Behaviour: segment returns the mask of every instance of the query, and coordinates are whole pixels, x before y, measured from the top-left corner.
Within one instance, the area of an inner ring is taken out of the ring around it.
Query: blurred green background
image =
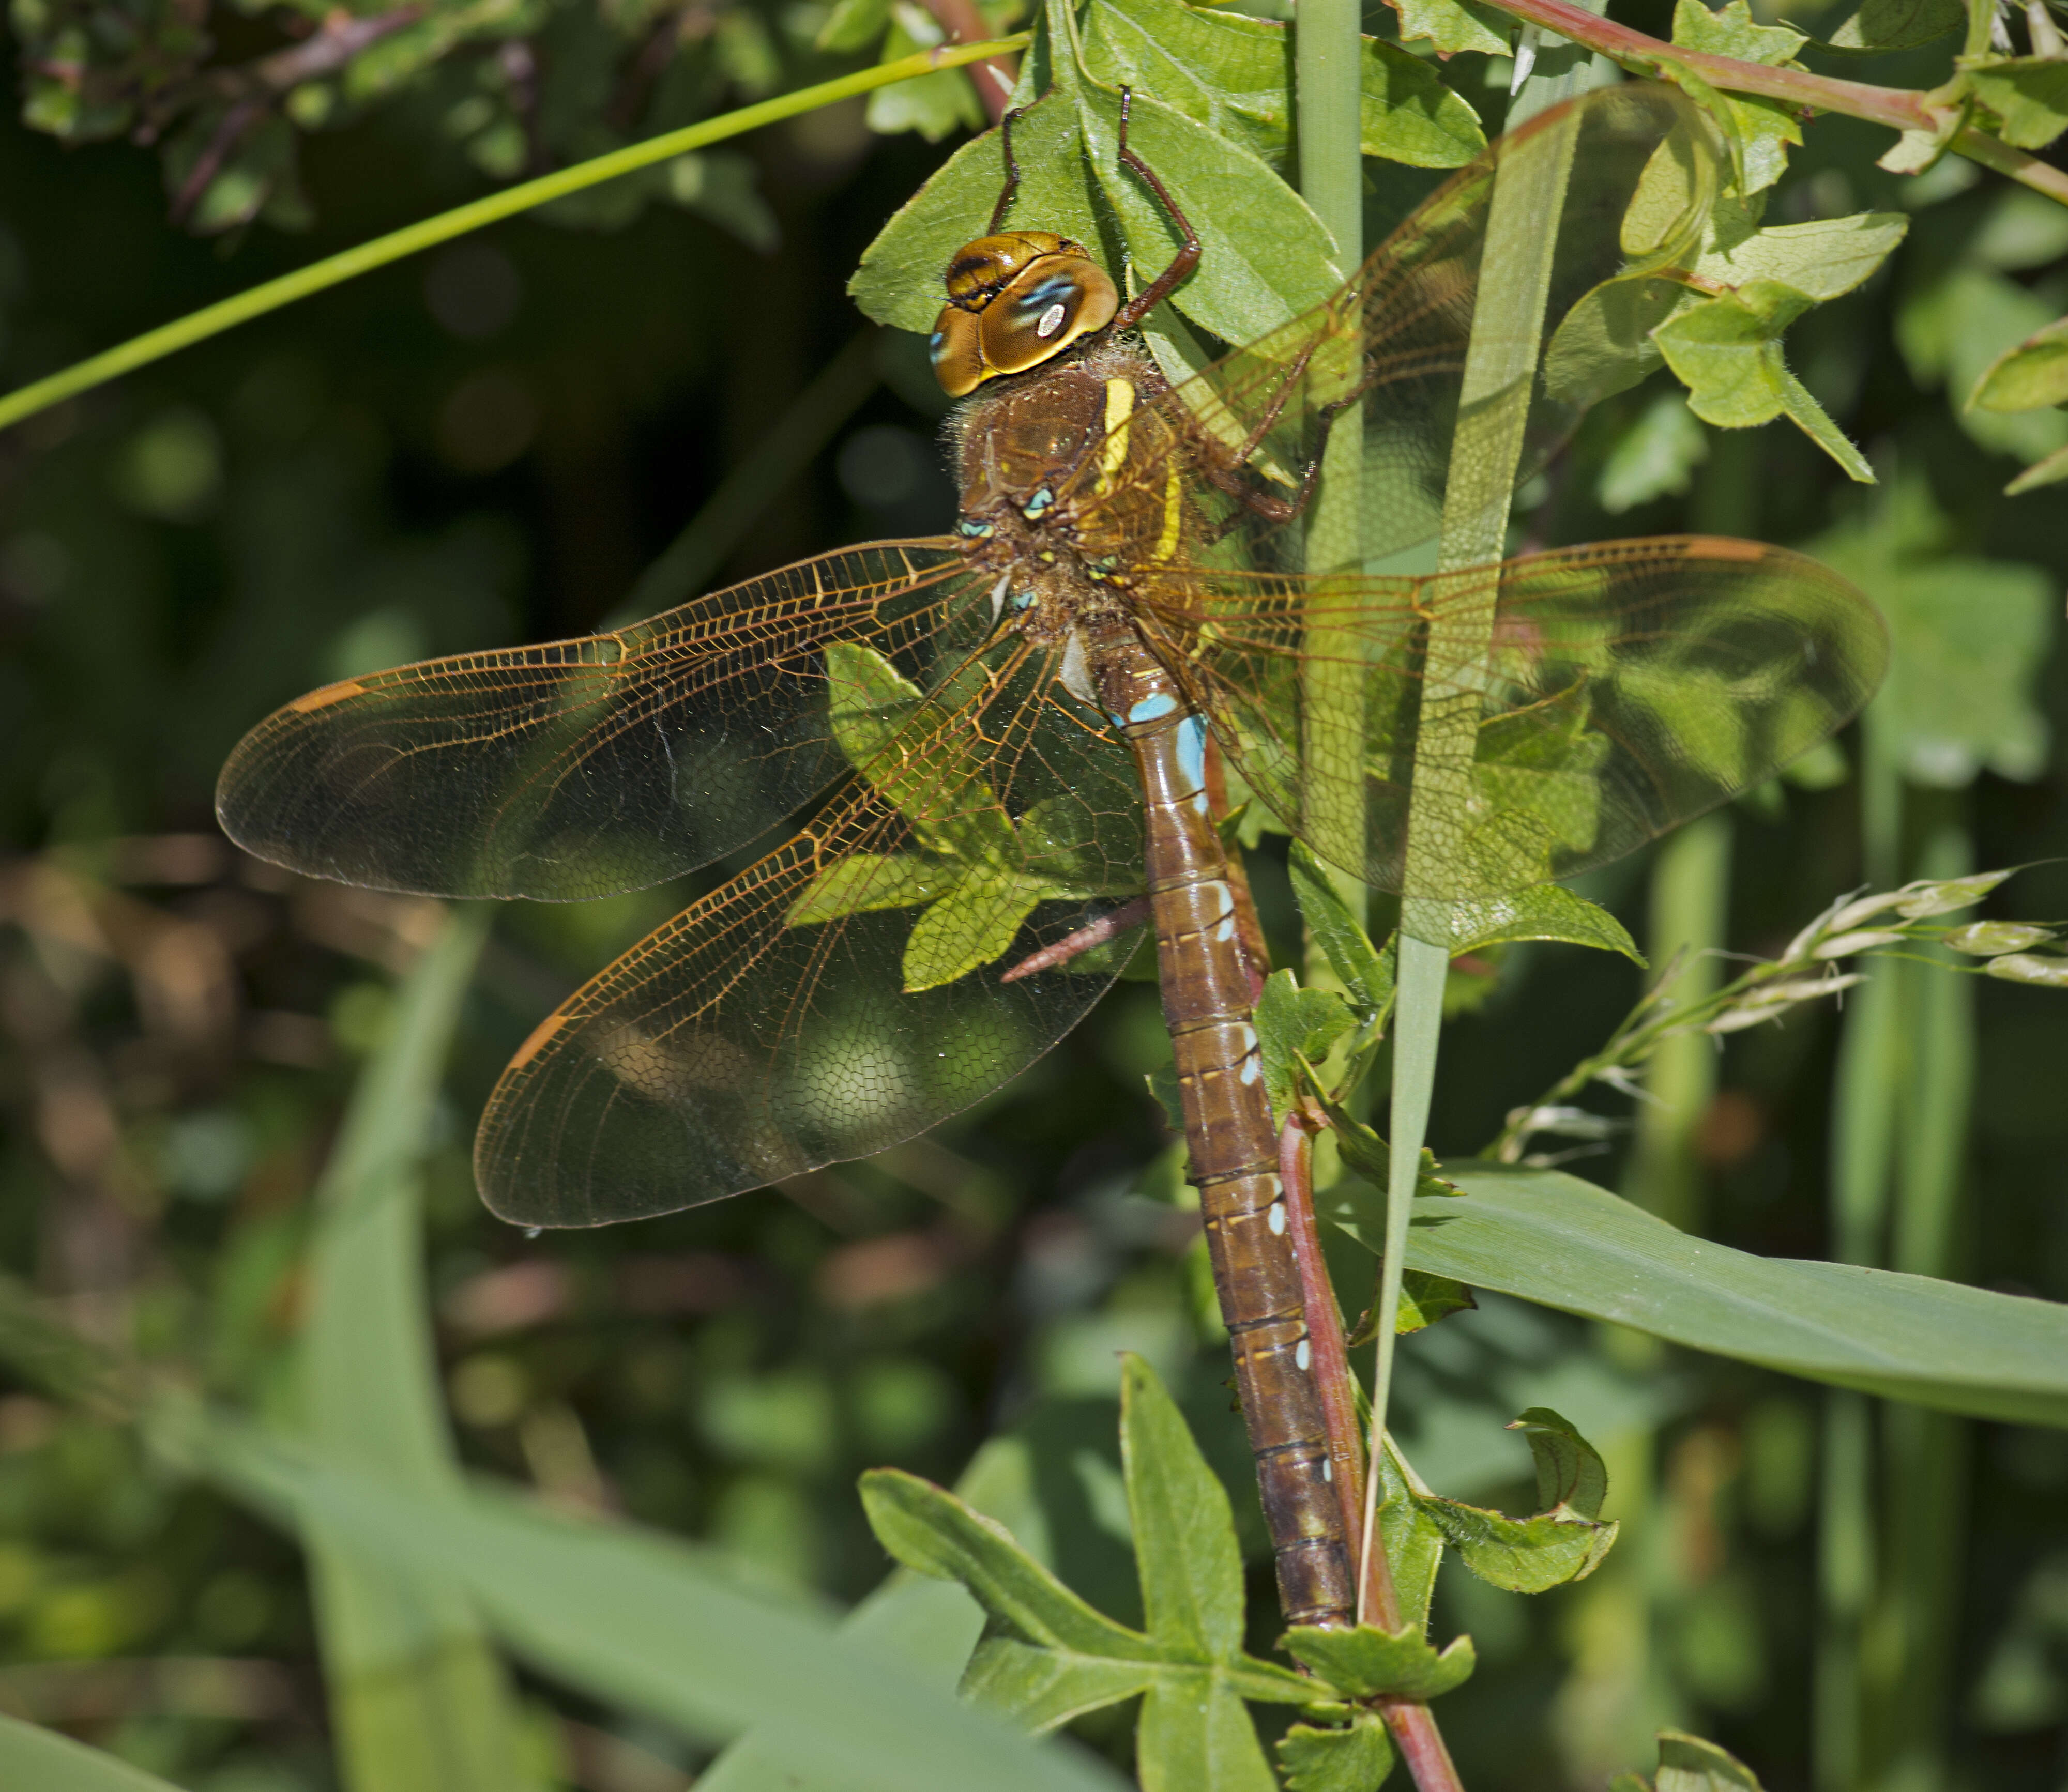
[[[85,1331],[253,1408],[282,1414],[309,1195],[353,1078],[433,918],[423,903],[306,882],[240,857],[212,827],[214,773],[244,729],[311,685],[424,655],[568,634],[841,542],[947,525],[937,403],[916,342],[868,333],[841,291],[863,246],[979,116],[966,86],[912,100],[838,107],[385,270],[36,417],[0,438],[0,1260]],[[927,1139],[713,1208],[596,1233],[523,1237],[479,1208],[466,1162],[474,1115],[502,1062],[556,1001],[680,904],[682,889],[501,914],[462,1018],[431,1177],[429,1271],[450,1409],[469,1465],[705,1541],[846,1601],[883,1575],[853,1483],[881,1463],[950,1481],[987,1434],[1024,1428],[1059,1552],[1089,1595],[1132,1618],[1112,1443],[1117,1350],[1142,1351],[1179,1390],[1250,1514],[1248,1472],[1145,1075],[1167,1057],[1151,989],[1130,983],[1020,1080]],[[1488,1792],[1600,1786],[1667,1721],[1716,1737],[1781,1791],[2068,1789],[2068,1436],[1902,1413],[1491,1297],[1403,1347],[1401,1429],[1420,1471],[1447,1494],[1528,1509],[1527,1453],[1501,1425],[1533,1404],[1566,1412],[1608,1457],[1623,1541],[1593,1580],[1527,1602],[1446,1572],[1438,1625],[1474,1634],[1483,1667],[1443,1713],[1466,1780]],[[1696,527],[1822,551],[1891,613],[1899,672],[1845,750],[1589,886],[1660,957],[1684,941],[1769,953],[1843,889],[2068,855],[2068,669],[2058,648],[2068,498],[1999,495],[2018,466],[2068,440],[2068,417],[1964,411],[1981,368],[2068,303],[2068,212],[1954,161],[1907,182],[1874,168],[1887,133],[1826,118],[1795,155],[1773,217],[1906,209],[1913,229],[1888,270],[1790,338],[1797,370],[1881,472],[1859,490],[1785,424],[1724,437],[1652,384],[1605,405],[1527,500],[1532,543]],[[377,79],[310,83],[226,152],[220,96],[174,104],[205,29],[225,65],[306,44],[322,13],[16,2],[10,51],[31,117],[0,124],[0,378],[10,387],[264,278],[534,171],[836,71],[814,3],[453,9],[450,32]],[[1846,1257],[2068,1299],[2068,1029],[2056,994],[1903,968],[1874,1004],[1826,1005],[1663,1065],[1671,1111],[1598,1095],[1622,1128],[1573,1168],[1710,1237],[1769,1256]],[[68,1729],[200,1792],[315,1792],[335,1785],[301,1556],[290,1539],[0,1368],[0,1710]],[[1513,949],[1461,977],[1431,1140],[1468,1153],[1606,1034],[1640,986],[1628,965],[1556,946]],[[681,1787],[702,1759],[670,1735],[528,1680],[523,1693],[566,1783],[601,1792]],[[2039,862],[1987,912],[2040,920],[2068,914],[2068,869]],[[1497,124],[1508,64],[1463,55],[1445,76]],[[1842,71],[1904,85],[1932,78],[1923,51]],[[1260,897],[1289,950],[1292,906],[1267,854]],[[1374,169],[1374,234],[1413,184]],[[758,466],[766,502],[720,482]]]

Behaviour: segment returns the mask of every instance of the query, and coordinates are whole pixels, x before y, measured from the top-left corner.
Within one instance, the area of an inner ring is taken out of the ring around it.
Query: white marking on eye
[[[1306,1371],[1309,1367],[1311,1359],[1311,1351],[1309,1340],[1304,1338],[1297,1344],[1295,1354],[1296,1366],[1302,1371]]]
[[[1044,311],[1036,324],[1036,335],[1044,340],[1056,333],[1061,327],[1067,315],[1066,306],[1060,301],[1051,305]]]
[[[1276,1236],[1282,1236],[1285,1230],[1287,1222],[1283,1203],[1273,1203],[1268,1211],[1268,1221],[1271,1232]]]

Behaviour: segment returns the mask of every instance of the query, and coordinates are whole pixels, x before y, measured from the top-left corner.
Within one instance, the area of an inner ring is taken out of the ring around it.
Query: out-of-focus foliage
[[[918,132],[874,137],[857,105],[508,226],[193,351],[0,437],[0,1259],[88,1335],[275,1416],[297,1401],[285,1347],[300,1333],[309,1201],[356,1071],[427,936],[417,903],[295,880],[238,859],[214,833],[208,793],[236,736],[273,705],[325,679],[430,653],[592,627],[831,360],[857,319],[841,294],[863,248],[941,152]],[[853,1491],[865,1468],[953,1481],[983,1439],[1014,1427],[1016,1534],[1115,1623],[1143,1624],[1115,1451],[1119,1352],[1155,1364],[1231,1493],[1252,1595],[1263,1592],[1262,1539],[1227,1372],[1143,1078],[1167,1063],[1151,989],[1124,983],[1087,1026],[982,1109],[886,1157],[801,1177],[782,1189],[609,1233],[526,1239],[489,1219],[472,1193],[466,1144],[495,1071],[552,1003],[681,892],[499,916],[434,1119],[424,1245],[442,1382],[464,1459],[565,1503],[628,1514],[842,1599],[861,1595],[887,1567]],[[552,164],[808,76],[830,14],[812,7],[439,7],[404,14],[18,3],[14,14],[26,122],[0,132],[0,375],[10,386],[293,264]],[[1867,493],[1786,422],[1727,431],[1666,390],[1665,376],[1608,400],[1528,497],[1534,543],[1691,528],[1753,534],[1841,559],[1893,617],[1912,619],[1908,668],[1884,701],[1899,705],[1916,831],[1940,803],[1971,830],[1978,864],[2037,866],[1983,924],[2068,913],[2068,678],[2058,646],[2068,545],[2054,492],[2003,495],[2021,469],[2068,449],[2058,402],[2000,408],[2019,346],[2068,307],[2068,213],[1950,157],[1916,176],[1877,165],[1890,133],[1824,117],[1785,141],[1765,226],[1900,214],[1911,228],[1885,267],[1797,323],[1788,365],[1881,481]],[[1474,1676],[1444,1701],[1466,1781],[1480,1792],[1598,1785],[1675,1723],[1715,1736],[1773,1792],[1809,1784],[1815,1476],[1820,1406],[1804,1384],[1712,1358],[1684,1357],[1496,1294],[1402,1344],[1397,1397],[1407,1453],[1444,1493],[1505,1512],[1532,1510],[1529,1452],[1508,1420],[1555,1408],[1601,1449],[1622,1541],[1588,1580],[1524,1601],[1448,1571],[1436,1583],[1438,1628],[1470,1632]],[[84,1737],[197,1792],[321,1792],[336,1783],[299,1550],[87,1405],[24,1380],[0,1392],[0,1709]],[[1953,1443],[1966,1501],[1956,1633],[1934,1691],[1960,1783],[2055,1792],[2068,1745],[2067,1445],[2058,1429],[1977,1423]],[[2068,1298],[2068,1118],[2058,992],[1976,977],[1979,1058],[1959,1226],[1963,1279],[2007,1294]],[[1709,1237],[1769,1258],[1828,1250],[1830,1058],[1839,1021],[1818,1004],[1730,1037],[1717,1094],[1691,1132]],[[1601,1042],[1639,978],[1609,956],[1530,943],[1491,948],[1447,1045],[1434,1141],[1444,1154],[1473,1150]],[[739,520],[737,575],[867,536],[942,526],[938,407],[910,342],[766,510]],[[1729,941],[1768,956],[1860,881],[1857,781],[1778,786],[1733,816]],[[520,1679],[539,1773],[600,1792],[657,1792],[703,1757],[679,1736]],[[1944,78],[1957,41],[1797,8],[1788,22],[1866,59],[1796,53],[1836,73],[1924,86]],[[1426,63],[1495,128],[1509,70],[1503,22]],[[1297,913],[1273,842],[1256,855],[1260,899],[1283,962]],[[1374,240],[1432,177],[1368,162]],[[1642,937],[1642,863],[1586,885]],[[1577,1173],[1614,1184],[1620,1097],[1598,1095],[1611,1125]],[[1079,1734],[1117,1761],[1128,1734],[1089,1718]],[[1352,1310],[1370,1258],[1347,1246],[1337,1266]],[[1667,35],[1663,6],[1615,9]]]

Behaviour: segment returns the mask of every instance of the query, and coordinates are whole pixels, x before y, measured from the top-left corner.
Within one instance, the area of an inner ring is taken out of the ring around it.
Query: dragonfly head
[[[943,275],[948,298],[930,341],[930,351],[938,382],[951,397],[964,397],[987,379],[1023,372],[1049,360],[1079,340],[1105,327],[1118,310],[1118,294],[1112,279],[1081,245],[1048,232],[1012,232],[980,238],[959,250]]]

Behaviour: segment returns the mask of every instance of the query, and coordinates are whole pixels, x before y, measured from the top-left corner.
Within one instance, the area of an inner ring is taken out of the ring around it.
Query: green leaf
[[[1655,1784],[1655,1792],[1762,1792],[1759,1782],[1748,1769],[1716,1745],[1683,1733],[1666,1729],[1659,1733],[1659,1767]]]
[[[987,782],[974,728],[903,677],[883,654],[863,643],[834,641],[825,648],[830,724],[835,740],[852,766],[899,811],[928,851],[972,865],[1003,867],[1018,860],[1012,827]]]
[[[785,917],[788,926],[800,927],[861,912],[928,904],[946,896],[960,880],[960,868],[946,862],[910,855],[856,853],[833,863],[816,876]]]
[[[1002,1526],[976,1512],[951,1493],[904,1471],[881,1469],[867,1472],[859,1482],[865,1512],[878,1541],[894,1558],[917,1573],[959,1582],[979,1600],[998,1628],[1022,1641],[1074,1654],[1135,1662],[1185,1658],[1154,1648],[1149,1640],[1097,1612],[1027,1552]]]
[[[1323,1729],[1295,1724],[1276,1746],[1288,1792],[1377,1792],[1391,1769],[1394,1753],[1383,1721],[1376,1712],[1356,1711],[1345,1728]]]
[[[1875,701],[1873,719],[1910,779],[1938,788],[1960,788],[1985,767],[2009,778],[2032,778],[2046,762],[2048,729],[2036,688],[2052,641],[2058,586],[2040,567],[1947,553],[1946,527],[1922,478],[1904,477],[1862,522],[1818,539],[1812,551],[1873,599],[1889,625],[1891,650],[1887,679]]]
[[[1700,282],[1740,287],[1761,279],[1776,281],[1820,303],[1854,291],[1871,276],[1905,238],[1911,221],[1903,213],[1871,212],[1795,225],[1759,229],[1726,244],[1720,232],[1705,249],[1692,270]],[[1718,206],[1720,221],[1728,208]]]
[[[157,1428],[239,1497],[276,1512],[309,1514],[410,1575],[445,1578],[461,1584],[495,1634],[540,1669],[616,1709],[642,1713],[710,1741],[762,1725],[784,1763],[807,1780],[828,1780],[845,1792],[1112,1792],[1113,1777],[1081,1759],[1032,1748],[1008,1727],[943,1693],[901,1662],[841,1640],[823,1609],[662,1534],[619,1522],[580,1518],[476,1485],[460,1500],[428,1500],[369,1476],[303,1459],[254,1432],[191,1412],[167,1412]]]
[[[1956,394],[1972,392],[1995,361],[2056,321],[2058,304],[1975,255],[1968,255],[1906,286],[1900,296],[1896,317],[1898,342],[1914,378],[1924,385],[1946,382]],[[1953,413],[1964,432],[1986,448],[2030,462],[2068,445],[2068,414],[2052,408],[2009,412],[1962,404]]]
[[[1512,25],[1507,16],[1478,0],[1397,0],[1400,35],[1403,43],[1427,38],[1440,56],[1447,57],[1466,51],[1504,57],[1510,55]]]
[[[1983,64],[1968,69],[1968,83],[1976,99],[2000,120],[1999,136],[2014,148],[2034,151],[2044,148],[2068,128],[2068,61],[2044,57],[2031,57]]]
[[[1966,12],[1958,0],[1862,0],[1861,6],[1842,23],[1822,47],[1828,50],[1871,55],[1917,47],[1964,30]]]
[[[1275,168],[1285,158],[1289,137],[1290,32],[1282,23],[1162,0],[1095,0],[1085,14],[1082,38],[1086,72],[1109,87],[1128,85],[1157,97],[1196,123],[1240,142]],[[1368,37],[1362,39],[1362,152],[1428,169],[1461,167],[1484,148],[1484,132],[1470,106],[1444,85],[1433,67],[1396,45]]]
[[[1738,94],[1720,94],[1667,60],[1661,71],[1703,101],[1723,127],[1732,146],[1740,194],[1748,197],[1772,185],[1785,169],[1786,145],[1801,144],[1801,121],[1795,110],[1781,101]],[[1789,64],[1808,38],[1785,26],[1765,26],[1756,23],[1746,0],[1735,0],[1713,11],[1701,0],[1675,0],[1672,42],[1687,49],[1774,67]]]
[[[334,1462],[375,1473],[422,1501],[461,1497],[457,1460],[445,1424],[423,1264],[421,1162],[428,1148],[444,1061],[472,969],[488,932],[485,906],[454,912],[401,988],[386,1041],[367,1061],[314,1201],[318,1213],[307,1264],[308,1308],[299,1351],[310,1445]],[[348,1786],[381,1792],[508,1792],[540,1783],[527,1767],[514,1692],[462,1587],[433,1572],[401,1573],[311,1511],[304,1520],[325,1673]]]
[[[1453,957],[1506,941],[1535,941],[1564,942],[1618,953],[1642,967],[1647,963],[1626,929],[1609,911],[1563,885],[1541,883],[1507,896],[1452,904],[1449,918],[1451,937],[1444,945]]]
[[[2005,494],[2014,496],[2068,479],[2068,445],[2065,445],[2025,469],[2004,487]]]
[[[1590,1518],[1598,1518],[1606,1496],[1607,1481],[1606,1467],[1598,1454],[1562,1416],[1548,1408],[1530,1408],[1507,1428],[1525,1433],[1537,1468],[1540,1506],[1545,1510],[1563,1506]]]
[[[1421,1505],[1402,1469],[1396,1446],[1389,1435],[1381,1455],[1379,1523],[1382,1545],[1385,1548],[1403,1624],[1417,1631],[1427,1631],[1435,1579],[1447,1540],[1443,1530]]]
[[[1396,1335],[1406,1335],[1424,1329],[1455,1312],[1476,1309],[1477,1302],[1469,1289],[1455,1280],[1407,1268],[1403,1272],[1395,1323]],[[1353,1344],[1366,1342],[1362,1321],[1350,1341]]]
[[[1305,843],[1296,838],[1291,843],[1288,865],[1293,891],[1303,918],[1353,1002],[1368,1015],[1382,1018],[1391,1006],[1394,992],[1394,960],[1390,951],[1374,948],[1337,886],[1334,876]]]
[[[920,914],[909,936],[902,961],[904,989],[908,994],[951,983],[1004,955],[1042,898],[1041,887],[1027,880],[1011,876],[987,877],[972,873]]]
[[[173,1784],[58,1733],[0,1713],[0,1783],[34,1792],[180,1792]]]
[[[927,1682],[952,1692],[981,1635],[985,1615],[963,1587],[898,1567],[846,1615],[839,1628],[843,1641],[910,1663]],[[1026,1436],[996,1434],[980,1447],[956,1485],[957,1495],[982,1514],[1024,1529],[1040,1522],[1040,1509],[1032,1491],[1033,1457]],[[765,1725],[736,1740],[697,1778],[698,1792],[845,1792],[845,1781],[826,1776],[808,1781],[780,1758],[779,1738]]]
[[[1705,421],[1730,429],[1755,426],[1785,414],[1835,459],[1849,476],[1862,483],[1873,483],[1871,468],[1787,368],[1779,347],[1781,331],[1816,302],[1810,296],[1779,282],[1758,280],[1679,313],[1654,331],[1654,338],[1670,366],[1689,388],[1691,408]]]
[[[1242,1571],[1227,1497],[1152,1371],[1132,1356],[1124,1367],[1123,1462],[1148,1633],[1134,1632],[1099,1614],[1019,1547],[1010,1535],[938,1488],[893,1470],[864,1477],[864,1502],[881,1542],[910,1568],[962,1580],[991,1619],[963,1679],[966,1694],[1045,1728],[1138,1693],[1145,1699],[1138,1736],[1138,1767],[1143,1787],[1270,1792],[1269,1772],[1243,1701],[1311,1704],[1312,1682],[1241,1653]]]
[[[1240,1653],[1244,1620],[1244,1574],[1226,1489],[1203,1459],[1180,1412],[1145,1360],[1130,1352],[1123,1359],[1122,1388],[1122,1455],[1147,1630],[1163,1642],[1183,1647],[1201,1662],[1232,1660]]]
[[[1292,971],[1281,969],[1268,977],[1253,1015],[1266,1085],[1274,1115],[1282,1123],[1297,1102],[1301,1057],[1312,1063],[1325,1057],[1334,1042],[1356,1026],[1356,1017],[1341,996],[1333,992],[1301,988]]]
[[[1368,1194],[1386,1187],[1390,1172],[1387,1144],[1372,1128],[1323,1097],[1320,1103],[1330,1122],[1344,1164],[1366,1181]],[[1453,1197],[1459,1192],[1435,1173],[1437,1167],[1434,1154],[1425,1147],[1422,1153],[1416,1192],[1417,1197]]]
[[[1458,1637],[1439,1654],[1424,1638],[1419,1627],[1410,1625],[1394,1633],[1371,1626],[1326,1628],[1295,1627],[1282,1640],[1282,1647],[1349,1701],[1363,1701],[1388,1694],[1427,1701],[1453,1689],[1470,1676],[1476,1661],[1469,1637]]]
[[[1602,465],[1596,488],[1597,500],[1610,514],[1618,514],[1661,496],[1686,494],[1693,483],[1694,469],[1708,458],[1708,434],[1688,408],[1683,392],[1675,389],[1658,393],[1632,425],[1619,436]]]
[[[891,17],[889,0],[837,0],[816,39],[816,47],[837,54],[864,51],[877,43],[889,26]]]
[[[1171,303],[1186,319],[1230,343],[1250,342],[1328,298],[1345,273],[1333,265],[1333,242],[1306,204],[1252,150],[1140,91],[1130,113],[1130,147],[1157,173],[1197,230],[1204,250],[1196,273],[1180,286]],[[1117,165],[1118,94],[1083,76],[1063,46],[1055,46],[1053,87],[1016,119],[1012,140],[1023,179],[1008,226],[1053,230],[1085,244],[1118,277],[1130,266],[1151,278],[1175,255],[1179,242],[1168,214],[1136,176]],[[963,146],[888,223],[865,253],[849,289],[864,311],[878,321],[920,332],[929,331],[943,300],[939,274],[958,249],[984,233],[1004,178],[999,134],[994,130]]]
[[[1590,1318],[1622,1324],[1679,1345],[1753,1363],[1798,1376],[1970,1416],[2068,1427],[2068,1305],[1990,1292],[1933,1278],[1833,1263],[1763,1258],[1691,1237],[1598,1187],[1562,1172],[1472,1161],[1447,1163],[1443,1172],[1469,1199],[1419,1201],[1407,1256],[1411,1266]],[[1378,1205],[1362,1181],[1348,1178],[1317,1197],[1321,1212],[1374,1250],[1383,1242]]]
[[[1514,1518],[1493,1510],[1430,1496],[1420,1496],[1418,1501],[1440,1529],[1465,1566],[1481,1579],[1511,1592],[1536,1593],[1587,1577],[1599,1565],[1616,1538],[1618,1524],[1591,1520],[1558,1508],[1525,1518]]]
[[[2068,317],[2049,324],[1997,358],[1982,375],[1968,400],[1968,404],[1999,412],[2016,412],[2068,403]]]

